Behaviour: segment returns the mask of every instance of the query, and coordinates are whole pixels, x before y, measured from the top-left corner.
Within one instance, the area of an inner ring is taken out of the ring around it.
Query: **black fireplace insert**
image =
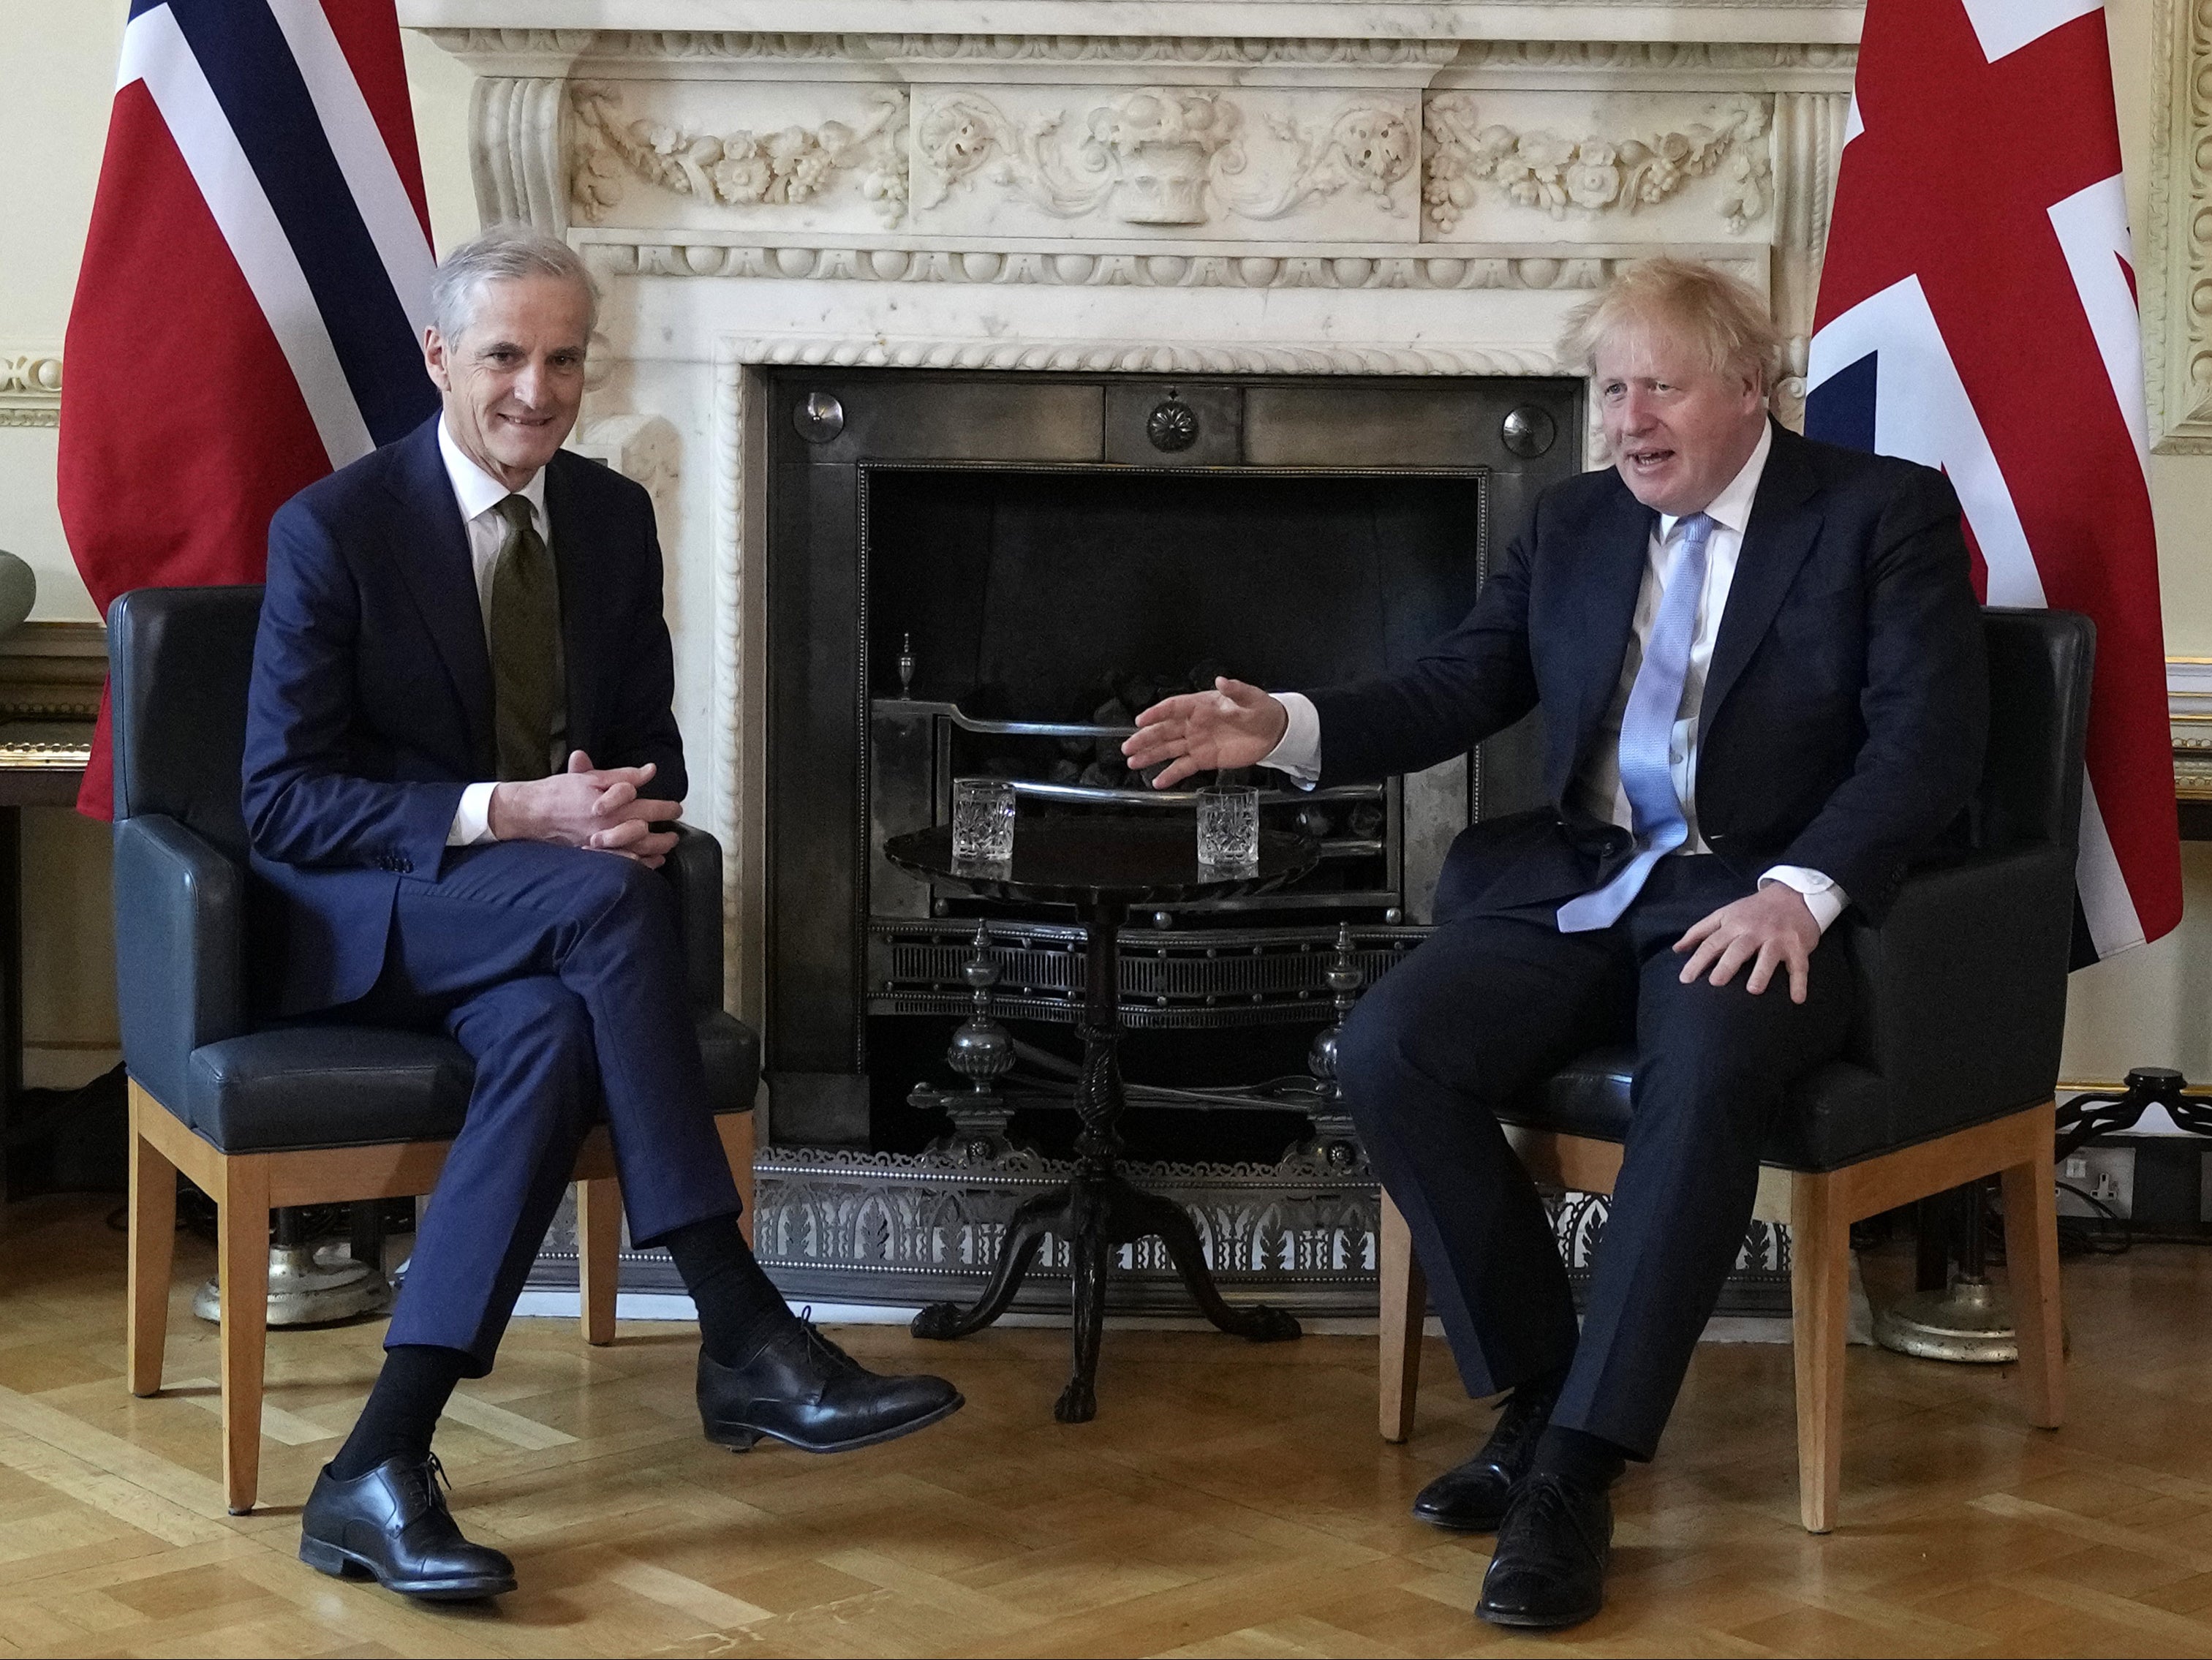
[[[1467,613],[1486,575],[1494,536],[1515,526],[1535,490],[1574,470],[1581,390],[1572,380],[1221,380],[788,371],[771,379],[769,863],[769,1140],[775,1145],[916,1152],[942,1128],[908,1100],[969,1001],[962,971],[978,921],[992,924],[1002,1013],[1026,1023],[1024,1069],[1046,1102],[1070,1050],[1048,1028],[1073,1022],[1084,959],[1074,917],[941,892],[881,859],[887,836],[945,820],[953,777],[991,774],[1013,782],[1024,818],[1103,812],[1190,812],[1188,789],[1160,793],[1122,766],[1118,745],[1145,704],[1225,675],[1276,689],[1320,684],[1402,665]],[[1421,936],[1443,854],[1468,822],[1534,800],[1533,733],[1516,729],[1466,757],[1402,781],[1309,792],[1261,769],[1264,818],[1320,841],[1316,873],[1281,892],[1138,918],[1119,964],[1132,1078],[1223,1098],[1158,1106],[1146,1152],[1168,1158],[1273,1158],[1297,1127],[1251,1086],[1301,1070],[1304,1047],[1328,1018],[1329,949],[1344,925],[1367,979]],[[1026,1122],[1048,1152],[1057,1139],[1049,1111]],[[1242,1087],[1258,1119],[1218,1110]]]

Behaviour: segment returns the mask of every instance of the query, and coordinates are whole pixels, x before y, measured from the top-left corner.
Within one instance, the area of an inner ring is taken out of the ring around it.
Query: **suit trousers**
[[[534,842],[501,842],[447,852],[434,879],[402,878],[396,895],[384,968],[370,994],[340,1012],[374,1024],[416,1026],[448,1032],[475,1060],[475,1081],[466,1113],[422,1224],[386,1345],[432,1345],[466,1352],[478,1377],[486,1371],[572,1172],[581,1140],[603,1115],[610,1130],[633,1242],[646,1243],[689,1223],[738,1213],[741,1205],[715,1130],[685,979],[672,895],[661,875],[622,856]]]
[[[1550,906],[1497,912],[1469,899],[1364,995],[1339,1037],[1339,1077],[1372,1164],[1405,1217],[1466,1388],[1481,1397],[1568,1367],[1552,1422],[1602,1438],[1638,1459],[1653,1455],[1698,1340],[1747,1234],[1766,1133],[1791,1080],[1842,1051],[1853,996],[1844,946],[1831,935],[1812,954],[1808,1002],[1792,1003],[1784,972],[1757,996],[1745,990],[1747,966],[1726,986],[1681,985],[1674,941],[1707,914],[1754,891],[1711,854],[1662,858],[1640,895],[1613,927],[1575,935],[1559,933]],[[1579,1335],[1566,1272],[1542,1201],[1500,1129],[1499,1111],[1542,1089],[1548,1075],[1589,1046],[1633,1038],[1637,1056],[1623,1165],[1600,1243]]]

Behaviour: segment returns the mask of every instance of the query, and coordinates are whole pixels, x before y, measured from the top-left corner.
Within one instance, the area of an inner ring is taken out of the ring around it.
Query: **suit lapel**
[[[1588,567],[1574,587],[1581,602],[1570,659],[1582,675],[1573,731],[1573,750],[1567,758],[1569,778],[1579,769],[1619,682],[1632,630],[1635,611],[1648,561],[1650,539],[1656,514],[1636,501],[1623,483],[1592,528]]]
[[[1754,500],[1710,665],[1700,707],[1699,732],[1705,733],[1771,626],[1798,571],[1818,538],[1820,517],[1814,501],[1818,483],[1804,454],[1804,441],[1777,424],[1769,458]]]
[[[585,575],[593,527],[586,522],[578,493],[573,489],[575,459],[559,451],[547,466],[545,502],[559,594],[566,702],[566,748],[590,750],[596,739],[599,683],[601,657],[592,626],[594,618]]]
[[[482,770],[494,754],[492,682],[482,613],[466,529],[438,445],[436,417],[402,441],[404,453],[392,489],[410,512],[395,546],[396,557],[462,708],[472,754]]]

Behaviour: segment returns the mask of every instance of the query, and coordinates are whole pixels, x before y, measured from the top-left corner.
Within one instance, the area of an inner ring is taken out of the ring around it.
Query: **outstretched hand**
[[[493,836],[499,840],[537,840],[615,853],[657,868],[676,845],[674,832],[653,830],[653,824],[679,818],[681,803],[647,797],[641,793],[658,770],[652,763],[638,767],[599,769],[584,751],[571,753],[567,771],[535,781],[501,782],[493,792],[488,818]]]
[[[1753,964],[1744,988],[1753,995],[1764,993],[1778,969],[1786,967],[1791,1001],[1802,1005],[1808,995],[1810,957],[1822,933],[1802,894],[1778,880],[1707,915],[1688,930],[1673,947],[1674,952],[1691,954],[1679,977],[1681,984],[1692,984],[1708,973],[1714,986],[1726,986],[1746,962]]]
[[[1215,690],[1169,697],[1137,715],[1138,732],[1121,745],[1132,770],[1169,763],[1152,781],[1155,789],[1165,789],[1199,771],[1237,769],[1258,764],[1279,744],[1287,727],[1289,716],[1280,702],[1259,687],[1224,677],[1215,679]]]

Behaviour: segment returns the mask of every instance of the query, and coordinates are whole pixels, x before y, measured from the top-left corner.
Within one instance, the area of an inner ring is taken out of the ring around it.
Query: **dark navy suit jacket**
[[[435,420],[306,489],[281,508],[270,524],[267,582],[256,647],[243,766],[243,804],[255,868],[282,897],[286,946],[275,1000],[286,1013],[343,1004],[366,994],[382,969],[394,894],[404,874],[434,879],[464,787],[497,776],[490,666],[465,527],[441,457]],[[672,703],[672,653],[661,606],[661,562],[649,496],[639,486],[597,463],[563,450],[547,466],[545,502],[561,599],[568,744],[603,766],[657,764],[652,794],[680,800],[689,787]]]
[[[1826,873],[1871,920],[1880,920],[1909,863],[1955,821],[1979,776],[1989,718],[1984,642],[1955,494],[1938,471],[1806,440],[1777,425],[1729,591],[1702,698],[1695,795],[1700,832],[1714,853],[1747,880],[1780,863]],[[1478,824],[1456,846],[1437,897],[1439,914],[1474,902],[1487,910],[1553,903],[1604,882],[1632,850],[1628,831],[1593,818],[1574,799],[1573,782],[1599,733],[1624,663],[1655,518],[1610,468],[1565,481],[1545,491],[1464,623],[1402,672],[1310,693],[1319,714],[1323,784],[1363,781],[1438,764],[1541,707],[1547,810]]]

